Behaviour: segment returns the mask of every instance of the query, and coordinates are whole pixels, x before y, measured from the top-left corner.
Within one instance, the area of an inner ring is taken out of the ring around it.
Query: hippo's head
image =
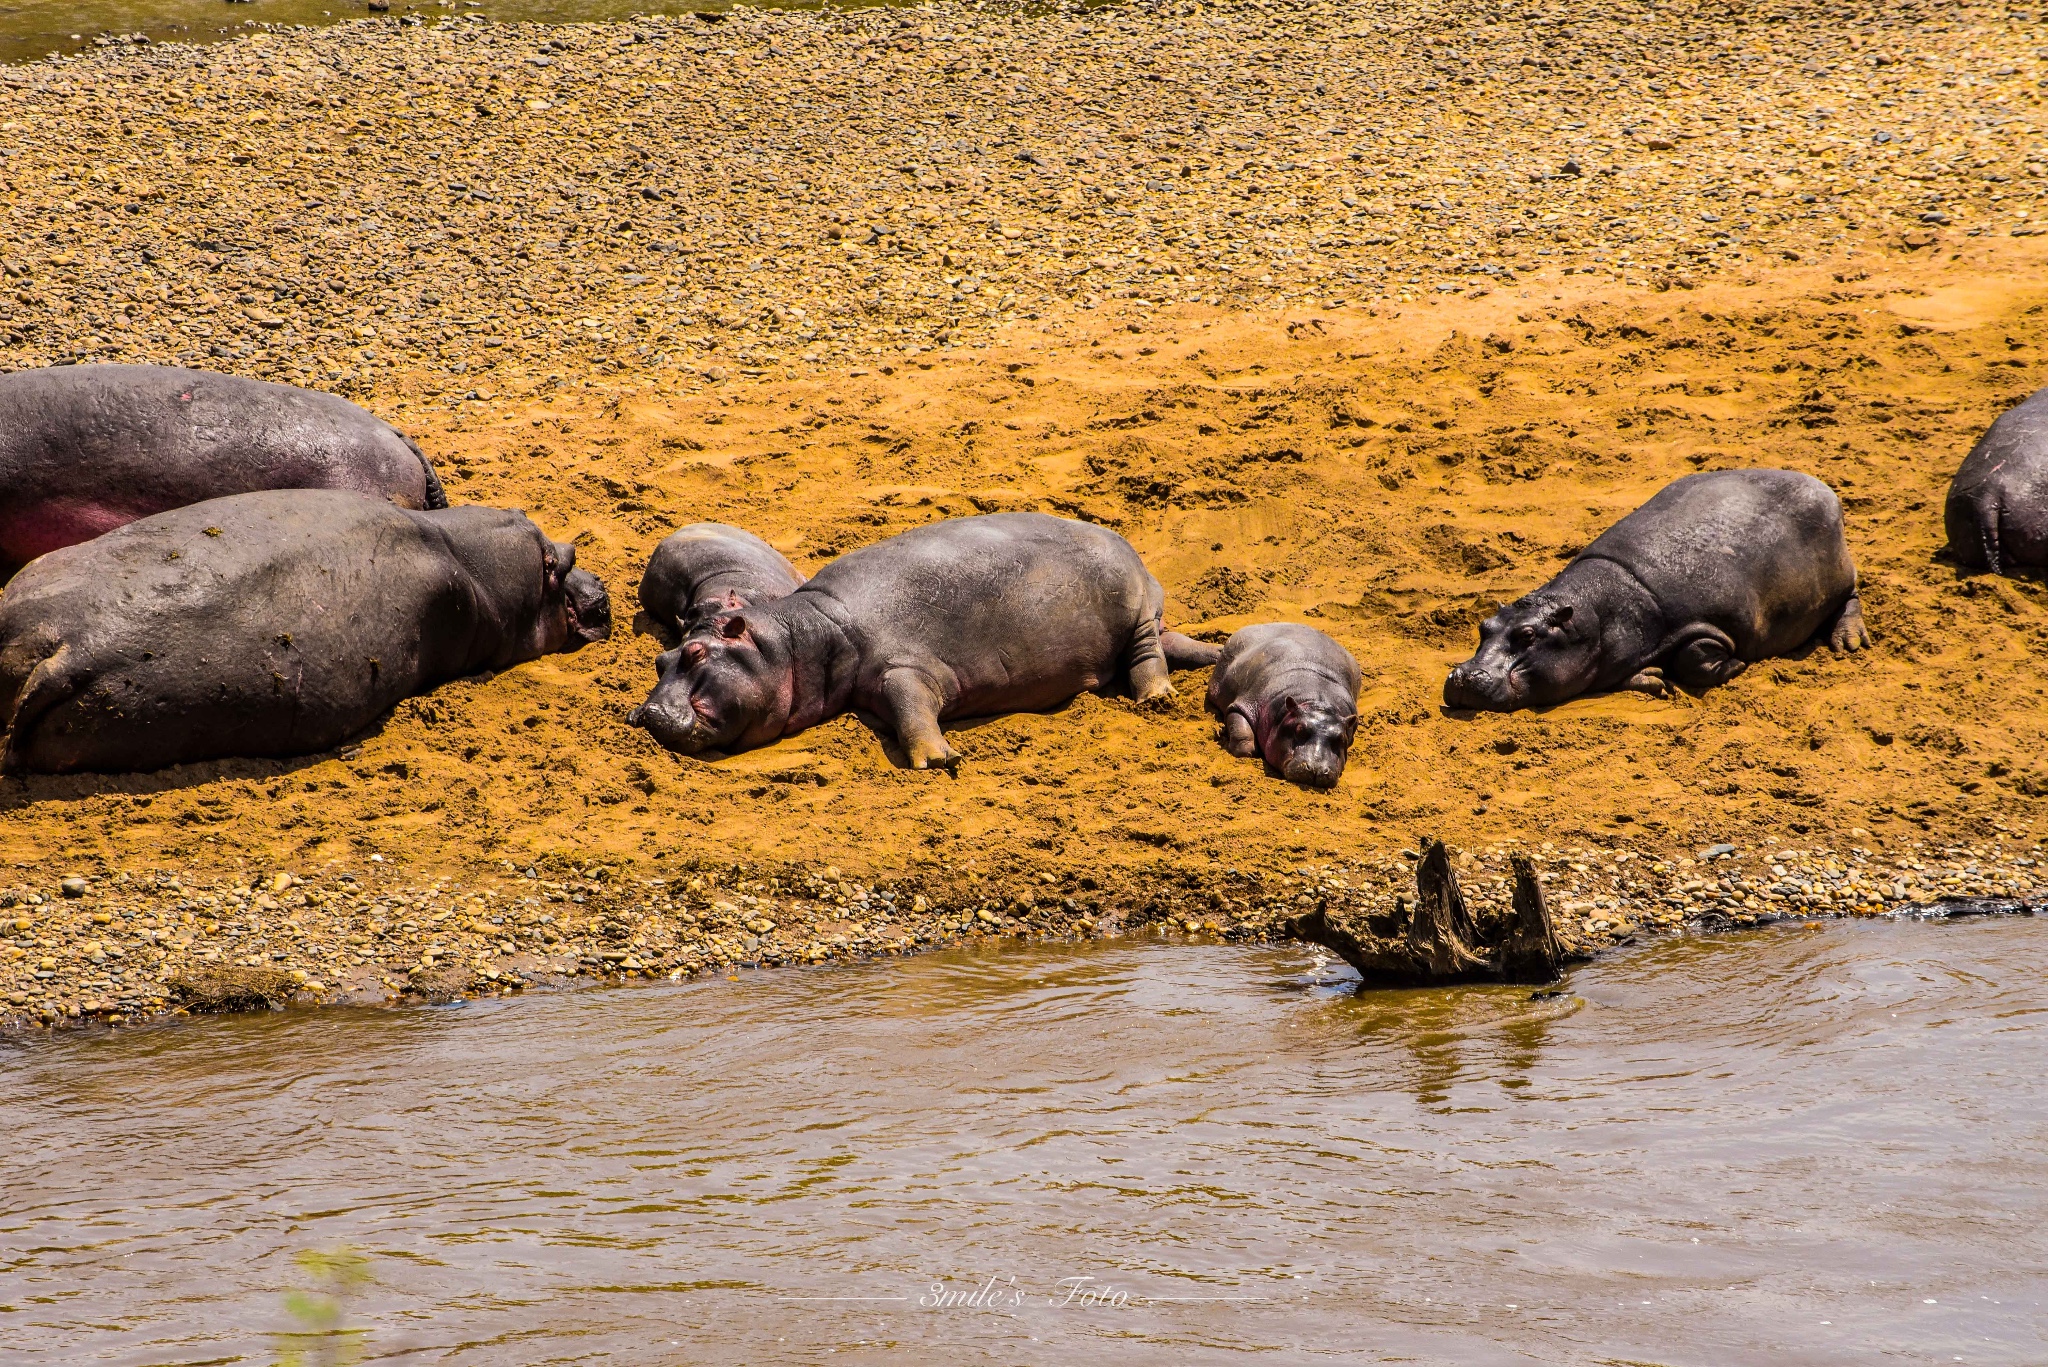
[[[789,669],[763,650],[744,614],[725,611],[698,625],[677,648],[661,655],[656,662],[658,682],[646,701],[627,716],[627,723],[645,728],[664,748],[688,754],[711,750],[733,751],[774,738],[789,710]]]
[[[611,612],[608,593],[600,579],[589,571],[575,568],[574,546],[549,540],[543,555],[544,593],[540,625],[544,653],[576,651],[584,645],[609,639],[611,627]]]
[[[1555,598],[1532,595],[1505,606],[1480,625],[1481,644],[1473,658],[1452,670],[1444,687],[1444,702],[1449,708],[1498,711],[1550,705],[1581,694],[1593,686],[1601,664],[1598,624],[1591,613]]]
[[[1334,786],[1342,775],[1356,728],[1357,715],[1354,709],[1340,708],[1318,700],[1300,701],[1291,695],[1278,700],[1262,750],[1267,764],[1290,782],[1325,790]]]

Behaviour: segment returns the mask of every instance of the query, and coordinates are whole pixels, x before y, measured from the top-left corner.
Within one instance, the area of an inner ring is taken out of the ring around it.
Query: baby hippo
[[[1333,788],[1343,772],[1357,724],[1356,702],[1361,684],[1361,669],[1351,653],[1322,632],[1301,624],[1250,625],[1234,633],[1223,647],[1206,696],[1206,707],[1224,723],[1224,748],[1242,758],[1262,757],[1269,770],[1305,787]]]
[[[2001,574],[2007,566],[2048,567],[2048,389],[2043,389],[2000,416],[1972,449],[1953,479],[1945,504],[1945,522],[1952,555],[1962,565]]]
[[[1827,484],[1791,471],[1760,469],[1705,473],[1678,479],[1598,538],[1547,585],[1504,607],[1481,625],[1479,652],[1450,673],[1443,696],[1449,708],[1504,711],[1552,705],[1588,692],[1626,688],[1663,695],[1673,683],[1697,690],[1725,682],[1757,660],[1790,652],[1824,630],[1837,653],[1868,645],[1838,500]]]
[[[684,527],[663,540],[654,553],[640,582],[639,601],[649,615],[671,629],[683,633],[718,610],[736,610],[784,597],[805,582],[789,561],[764,540],[750,532],[724,524],[707,522]]]
[[[441,484],[417,446],[373,415],[332,394],[176,367],[100,364],[31,370],[0,376],[0,580],[39,554],[90,539],[138,518],[209,499],[264,489],[305,488],[343,489],[419,510],[448,506]]]
[[[1164,593],[1127,541],[1101,526],[1030,512],[944,520],[840,556],[787,596],[760,605],[714,613],[657,662],[659,681],[645,704],[627,718],[669,749],[689,753],[754,749],[852,710],[885,719],[914,768],[954,767],[959,758],[940,730],[942,720],[1053,708],[1083,691],[1126,682],[1140,702],[1169,696],[1169,659],[1207,663],[1214,650],[1161,629]]]
[[[0,715],[9,726],[0,765],[6,772],[132,772],[231,756],[292,756],[328,749],[365,731],[401,699],[453,678],[575,649],[609,635],[609,604],[601,582],[574,566],[573,547],[551,541],[521,513],[476,506],[416,512],[350,492],[283,490],[236,495],[158,514],[32,561],[0,596]]]

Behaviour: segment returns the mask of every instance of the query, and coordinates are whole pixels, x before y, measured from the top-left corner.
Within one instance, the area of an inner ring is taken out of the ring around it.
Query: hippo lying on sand
[[[670,749],[685,752],[750,750],[856,709],[887,720],[914,768],[955,765],[959,758],[940,731],[941,720],[1052,708],[1083,691],[1126,682],[1140,702],[1169,696],[1168,663],[1208,663],[1215,650],[1162,630],[1163,591],[1128,543],[1103,527],[1041,514],[1017,513],[947,520],[912,530],[837,558],[791,594],[763,605],[713,614],[657,662],[659,681],[647,701],[627,718]]]
[[[103,364],[22,371],[0,377],[0,579],[43,552],[82,542],[141,517],[229,494],[279,488],[342,489],[414,509],[447,507],[440,481],[416,445],[378,419],[337,396],[248,379],[172,367]]]
[[[1952,555],[1964,566],[2002,573],[2009,566],[2048,567],[2048,389],[2043,389],[2001,415],[1967,455],[1952,481],[1945,505],[1945,522]]]
[[[1482,624],[1478,654],[1451,672],[1443,692],[1446,705],[1455,709],[1510,710],[1551,705],[1588,692],[1627,688],[1663,695],[1673,683],[1698,690],[1725,682],[1756,660],[1790,652],[1824,630],[1837,653],[1868,645],[1837,497],[1829,487],[1810,476],[1782,470],[1737,470],[1694,475],[1677,480],[1593,542],[1548,584],[1502,609]]]
[[[601,582],[573,566],[573,548],[551,541],[521,513],[481,507],[414,512],[350,492],[289,490],[237,495],[159,514],[35,560],[0,594],[0,713],[9,727],[0,766],[9,772],[138,771],[227,756],[289,756],[325,750],[366,730],[400,699],[456,677],[576,648],[609,635],[609,604]]]
[[[670,535],[656,548],[639,587],[639,604],[653,618],[676,631],[685,631],[717,610],[736,610],[785,597],[805,581],[785,557],[759,537],[740,528],[709,522],[687,526]]]
[[[1224,748],[1241,758],[1262,757],[1269,769],[1296,783],[1319,788],[1333,787],[1342,774],[1357,725],[1356,702],[1361,683],[1360,665],[1347,650],[1319,630],[1296,624],[1260,624],[1239,629],[1223,646],[1206,698],[1206,707],[1224,723]]]

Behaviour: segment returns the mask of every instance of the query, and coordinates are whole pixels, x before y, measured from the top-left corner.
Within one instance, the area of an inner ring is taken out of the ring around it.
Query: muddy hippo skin
[[[1674,482],[1587,547],[1553,581],[1502,609],[1482,624],[1479,652],[1450,673],[1443,695],[1448,708],[1503,711],[1546,706],[1589,692],[1626,688],[1664,695],[1672,684],[1698,690],[1725,682],[1754,661],[1794,650],[1824,629],[1838,653],[1869,644],[1856,594],[1856,573],[1844,540],[1839,502],[1830,487],[1809,476],[1782,470],[1737,470],[1693,475]]]
[[[1224,748],[1242,758],[1261,757],[1270,770],[1300,785],[1330,789],[1342,774],[1357,724],[1356,702],[1362,675],[1354,656],[1324,633],[1300,624],[1260,624],[1237,630],[1224,645],[1206,697],[1206,706],[1224,725]]]
[[[162,513],[35,560],[0,594],[0,715],[9,725],[0,767],[9,772],[138,771],[227,756],[289,756],[325,750],[365,731],[400,699],[453,678],[573,649],[609,635],[609,605],[601,582],[573,565],[573,548],[551,541],[523,514],[481,506],[416,512],[349,492],[290,490],[243,494]]]
[[[628,717],[673,751],[753,749],[856,709],[894,729],[913,768],[955,765],[959,757],[940,732],[941,720],[1055,707],[1084,690],[1126,682],[1140,702],[1170,696],[1169,660],[1213,660],[1215,650],[1161,629],[1163,591],[1128,543],[1102,526],[1023,512],[957,519],[927,525],[843,555],[787,596],[763,605],[711,615],[657,663],[659,681],[645,704]]]
[[[2048,566],[2048,389],[2043,389],[2003,414],[1974,446],[1952,481],[1945,505],[1945,522],[1952,555],[1961,565],[2002,573],[2009,566]]]
[[[339,488],[418,510],[448,506],[441,484],[417,446],[373,415],[331,394],[181,368],[106,364],[20,371],[0,377],[0,578],[42,553],[87,540],[141,517],[229,494],[280,488]]]
[[[805,581],[785,557],[758,536],[733,526],[709,522],[690,525],[670,535],[655,549],[639,587],[639,603],[652,618],[681,633],[717,611],[740,609],[785,597]]]

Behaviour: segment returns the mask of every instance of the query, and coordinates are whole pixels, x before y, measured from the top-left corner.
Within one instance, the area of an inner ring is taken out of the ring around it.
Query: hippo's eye
[[[1533,627],[1525,625],[1517,628],[1510,634],[1510,644],[1517,649],[1525,649],[1534,644],[1537,633]]]

